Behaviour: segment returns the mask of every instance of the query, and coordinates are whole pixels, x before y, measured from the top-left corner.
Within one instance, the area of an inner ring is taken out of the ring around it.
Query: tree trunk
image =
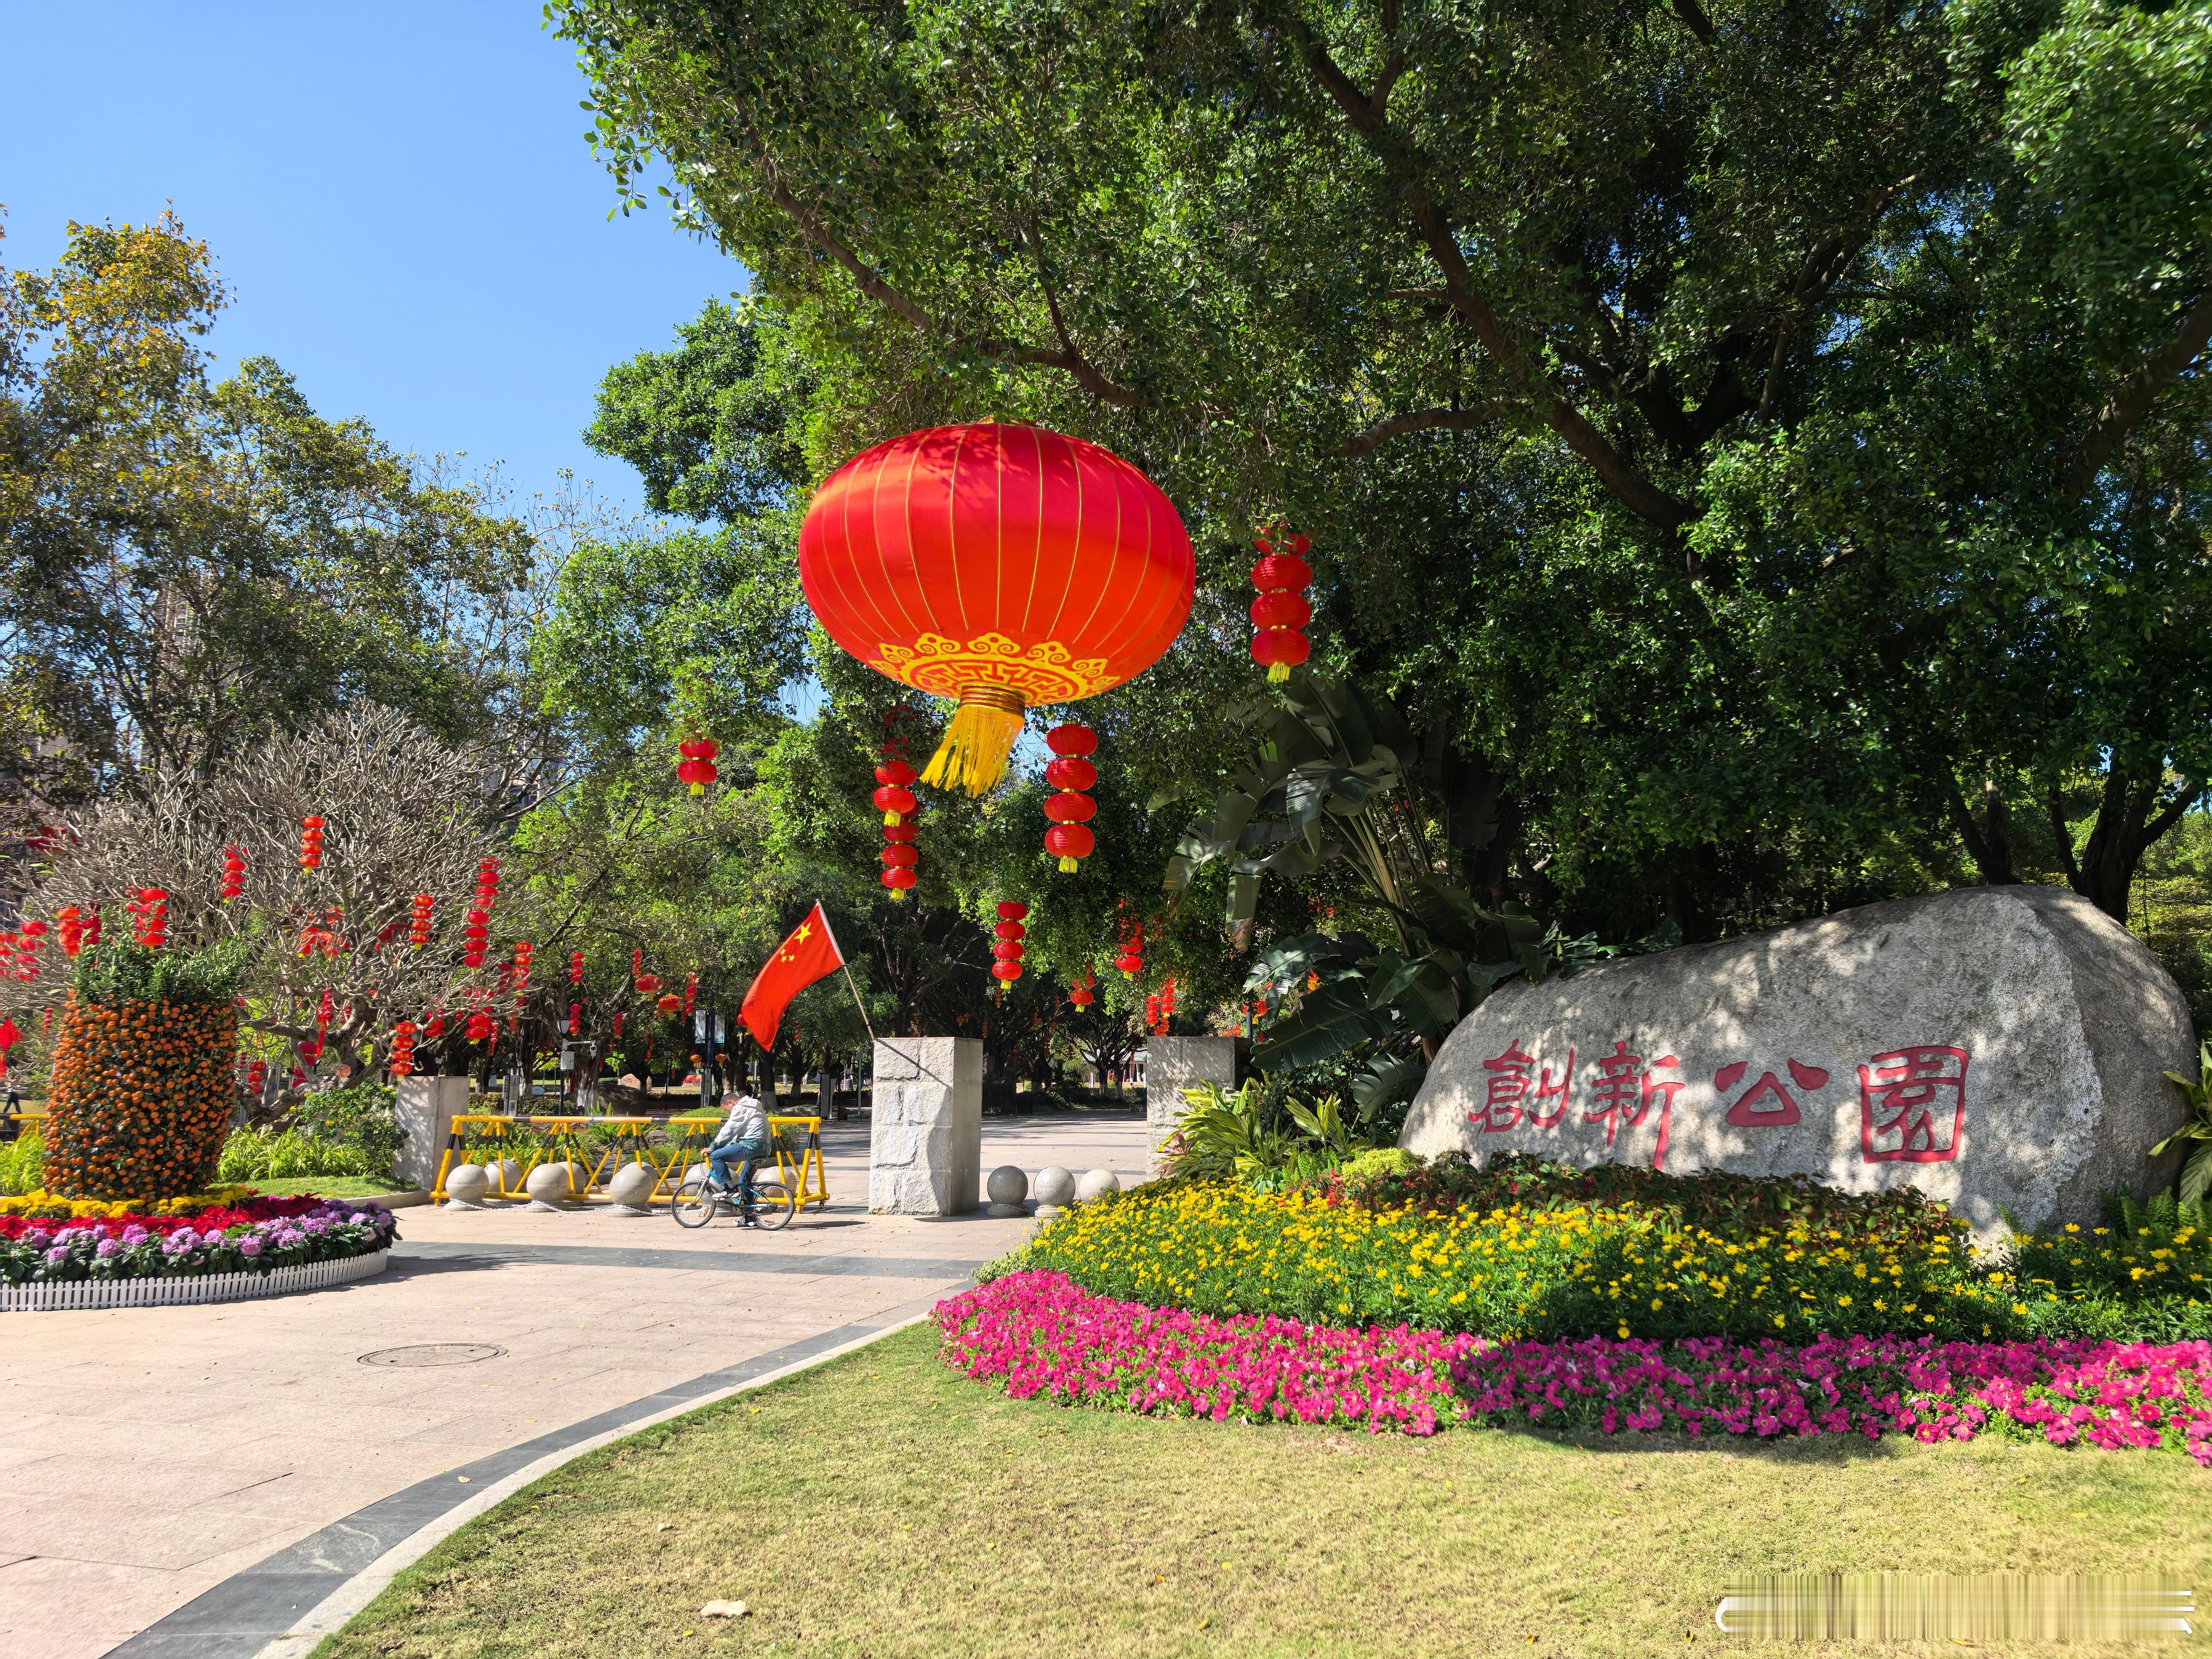
[[[2004,794],[1995,776],[1984,779],[1981,812],[1978,817],[1968,809],[1954,777],[1951,781],[1945,802],[1948,814],[1984,885],[2017,884],[2021,879],[2014,868],[2010,848],[2008,811]]]
[[[2048,787],[2047,808],[2070,886],[2124,925],[2132,882],[2144,853],[2178,823],[2192,800],[2203,790],[2202,781],[2185,778],[2170,785],[2162,769],[2140,775],[2130,775],[2116,760],[2109,766],[2097,815],[2087,842],[2078,858],[2074,852],[2070,830],[2064,815],[2061,787],[2055,779]]]

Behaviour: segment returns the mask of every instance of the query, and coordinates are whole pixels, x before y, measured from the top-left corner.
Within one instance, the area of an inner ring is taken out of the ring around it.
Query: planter
[[[245,1300],[326,1288],[369,1277],[384,1270],[389,1261],[388,1249],[338,1260],[276,1267],[265,1273],[234,1273],[164,1278],[155,1277],[37,1284],[0,1287],[0,1312],[100,1309],[142,1306],[201,1304]]]

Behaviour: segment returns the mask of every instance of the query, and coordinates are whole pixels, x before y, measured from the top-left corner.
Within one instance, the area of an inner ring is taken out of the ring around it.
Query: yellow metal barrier
[[[672,1195],[692,1164],[703,1160],[708,1144],[723,1120],[719,1115],[690,1115],[665,1121],[669,1136],[656,1148],[651,1134],[660,1121],[641,1117],[604,1118],[469,1114],[455,1115],[430,1193],[434,1201],[445,1199],[444,1181],[456,1161],[476,1162],[480,1152],[492,1157],[490,1196],[521,1197],[529,1173],[544,1162],[566,1162],[587,1171],[580,1188],[571,1175],[571,1197],[581,1198],[603,1183],[610,1170],[633,1158],[655,1169],[659,1178],[648,1199]],[[818,1116],[770,1116],[777,1169],[801,1208],[825,1206],[830,1199],[820,1142]],[[539,1132],[526,1148],[514,1147],[520,1173],[509,1186],[498,1165],[508,1158],[507,1146],[525,1123]],[[593,1158],[587,1156],[581,1138],[592,1125],[618,1131],[615,1141]],[[804,1144],[792,1144],[802,1133]]]

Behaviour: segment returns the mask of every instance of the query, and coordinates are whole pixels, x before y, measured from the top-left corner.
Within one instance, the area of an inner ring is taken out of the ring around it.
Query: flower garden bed
[[[240,1196],[177,1213],[152,1213],[113,1205],[94,1216],[0,1216],[0,1291],[37,1287],[235,1277],[243,1280],[382,1255],[397,1237],[396,1223],[388,1210],[347,1200]],[[213,1299],[167,1292],[159,1297],[125,1297],[120,1301]],[[4,1305],[51,1302],[18,1297]],[[239,1287],[239,1294],[260,1294],[248,1284]]]
[[[2018,1240],[2002,1257],[1978,1261],[1963,1226],[1936,1206],[1861,1203],[1847,1195],[1793,1188],[1796,1207],[1778,1211],[1787,1194],[1740,1193],[1676,1177],[1671,1185],[1601,1202],[1544,1190],[1500,1206],[1376,1210],[1322,1195],[1267,1194],[1224,1181],[1165,1181],[1104,1198],[1053,1223],[1006,1266],[1060,1272],[1098,1294],[1209,1315],[1275,1314],[1308,1323],[1412,1328],[1505,1340],[1584,1338],[1793,1340],[1859,1334],[2002,1341],[2037,1336],[2172,1341],[2212,1337],[2207,1241],[2185,1224],[2130,1231],[2070,1228],[2050,1237]]]
[[[1306,1423],[1424,1435],[1455,1423],[1766,1437],[1904,1434],[1925,1442],[2002,1432],[2110,1448],[2170,1448],[2212,1466],[2212,1343],[2135,1344],[2102,1340],[1942,1341],[1931,1337],[1822,1336],[1808,1342],[1693,1339],[1669,1343],[1607,1337],[1498,1342],[1468,1334],[1311,1323],[1271,1315],[1215,1316],[1097,1295],[1059,1273],[1013,1271],[937,1307],[946,1362],[971,1377],[997,1383],[1009,1395],[1152,1413]]]

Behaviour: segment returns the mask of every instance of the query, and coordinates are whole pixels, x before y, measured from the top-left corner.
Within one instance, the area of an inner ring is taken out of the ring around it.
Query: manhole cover
[[[373,1365],[403,1367],[422,1367],[464,1364],[503,1357],[507,1351],[496,1346],[479,1344],[442,1343],[398,1347],[368,1352],[359,1357],[359,1363]]]

